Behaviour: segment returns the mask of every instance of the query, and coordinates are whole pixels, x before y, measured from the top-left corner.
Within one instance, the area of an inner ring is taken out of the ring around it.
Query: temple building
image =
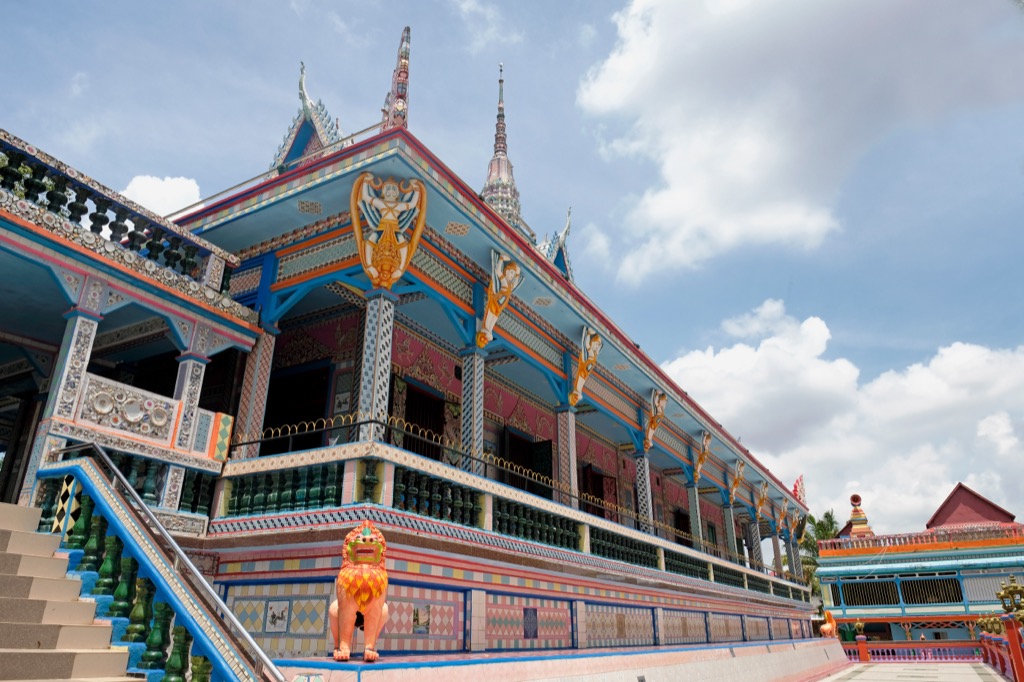
[[[1024,525],[1014,522],[1015,516],[959,482],[919,532],[895,535],[874,535],[857,494],[851,497],[852,510],[850,520],[835,539],[819,541],[819,566],[817,574],[821,584],[824,607],[833,613],[841,634],[852,641],[855,622],[863,622],[865,635],[873,639],[901,641],[925,639],[976,639],[981,635],[976,623],[979,617],[1002,611],[997,593],[1010,577],[1024,574]]]
[[[213,667],[215,680],[260,669],[258,649],[275,660],[321,657],[330,652],[327,612],[341,560],[341,541],[351,527],[368,518],[387,538],[389,618],[377,647],[385,654],[543,650],[796,640],[811,637],[809,589],[794,567],[808,511],[801,491],[781,482],[635,344],[574,282],[569,250],[571,215],[535,233],[526,223],[509,156],[503,72],[499,77],[493,154],[482,187],[459,178],[410,131],[410,32],[404,30],[380,122],[352,136],[307,92],[305,64],[299,79],[299,109],[278,150],[267,149],[268,171],[169,220],[156,215],[14,135],[0,130],[0,263],[6,294],[0,298],[0,433],[7,454],[0,472],[0,500],[41,508],[40,530],[57,535],[82,573],[97,572],[97,603],[131,622],[126,636],[156,637],[143,661],[160,662],[160,631]],[[189,561],[165,559],[156,520],[183,549]],[[187,576],[191,564],[215,587],[212,597]],[[244,631],[223,622],[219,599]]]

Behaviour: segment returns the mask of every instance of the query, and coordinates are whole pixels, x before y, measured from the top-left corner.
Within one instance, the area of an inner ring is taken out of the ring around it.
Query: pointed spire
[[[391,89],[386,97],[383,109],[382,130],[387,130],[398,127],[408,128],[408,76],[410,49],[410,27],[405,27],[402,34],[393,77]]]
[[[499,84],[498,105],[493,156],[488,167],[487,178],[480,197],[506,220],[508,224],[518,230],[532,242],[536,244],[536,237],[532,230],[523,221],[520,213],[521,209],[518,190],[515,184],[512,164],[507,155],[507,144],[503,92],[503,64],[499,64]]]

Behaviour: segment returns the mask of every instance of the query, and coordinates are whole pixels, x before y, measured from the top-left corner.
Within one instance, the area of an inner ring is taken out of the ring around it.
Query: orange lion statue
[[[825,623],[820,626],[820,637],[837,637],[838,635],[837,624],[830,611],[825,611],[824,615],[825,617]]]
[[[336,583],[337,600],[329,607],[329,617],[334,646],[333,658],[337,661],[348,661],[351,654],[351,645],[355,628],[361,625],[365,633],[364,662],[374,662],[379,658],[376,648],[379,635],[388,617],[388,608],[386,601],[388,578],[385,566],[386,541],[378,529],[368,520],[364,520],[361,525],[349,532],[344,541],[342,565]]]

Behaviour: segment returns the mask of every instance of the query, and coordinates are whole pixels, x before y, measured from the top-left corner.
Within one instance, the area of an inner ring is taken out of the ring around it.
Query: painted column
[[[474,345],[463,350],[460,354],[462,361],[461,446],[464,454],[461,464],[462,469],[471,471],[482,476],[485,471],[485,466],[481,458],[483,454],[484,404],[485,365],[486,352]]]
[[[44,453],[52,449],[63,447],[66,441],[49,435],[52,417],[70,421],[74,420],[74,410],[80,390],[83,384],[101,316],[96,312],[79,305],[64,315],[68,320],[55,367],[41,422],[38,428],[19,496],[19,505],[31,505],[31,494]],[[90,280],[86,287],[89,292],[94,291],[97,283]],[[99,293],[95,297],[98,303]]]
[[[182,450],[191,450],[198,410],[198,405],[201,393],[206,366],[209,361],[206,357],[195,354],[190,350],[177,358],[179,364],[173,398],[182,402],[180,406],[181,416],[175,443],[176,448]]]
[[[760,523],[756,517],[752,517],[747,527],[747,541],[750,558],[756,570],[762,570],[764,564],[761,545]]]
[[[558,482],[568,488],[568,493],[562,492],[562,503],[578,509],[579,501],[576,426],[576,408],[568,405],[563,405],[556,409],[559,466],[558,471]]]
[[[693,483],[687,483],[686,486],[689,510],[690,530],[690,534],[693,538],[695,543],[695,548],[701,551],[705,551],[703,543],[704,541],[702,522],[699,503],[699,494],[697,485]]]
[[[776,529],[771,536],[772,542],[774,562],[774,568],[777,575],[782,576],[783,572],[782,559],[782,552],[780,544],[780,539],[778,530]]]
[[[358,407],[360,421],[371,420],[379,423],[365,423],[359,427],[359,441],[383,441],[388,416],[387,412],[390,382],[395,309],[398,297],[387,289],[374,289],[366,293],[367,304],[366,308]]]
[[[735,520],[734,507],[730,504],[723,505],[723,522],[725,526],[727,553],[726,558],[733,561],[733,556],[737,554],[737,541],[735,529]],[[741,558],[736,561],[742,563]]]
[[[276,336],[263,331],[257,339],[247,358],[243,380],[237,418],[235,424],[236,440],[247,441],[261,438],[265,414],[270,375],[272,367]],[[257,457],[259,453],[259,445],[249,445],[236,450],[234,457],[239,458]]]
[[[802,577],[802,565],[800,557],[799,548],[796,537],[791,530],[786,543],[790,568],[790,572],[798,579]]]
[[[635,458],[636,472],[636,482],[638,505],[638,515],[640,522],[638,530],[645,532],[650,532],[653,520],[650,475],[649,459],[644,452]]]

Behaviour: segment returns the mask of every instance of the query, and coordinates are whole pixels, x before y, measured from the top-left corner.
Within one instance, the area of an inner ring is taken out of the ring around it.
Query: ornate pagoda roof
[[[300,61],[299,93],[300,108],[274,158],[270,165],[271,169],[279,167],[337,143],[344,138],[339,122],[332,118],[322,101],[318,99],[314,105],[305,87],[305,64]]]
[[[566,223],[562,231],[545,238],[537,247],[547,260],[553,264],[561,271],[567,280],[574,281],[571,264],[567,248],[567,239],[571,229],[571,206],[567,214]]]

